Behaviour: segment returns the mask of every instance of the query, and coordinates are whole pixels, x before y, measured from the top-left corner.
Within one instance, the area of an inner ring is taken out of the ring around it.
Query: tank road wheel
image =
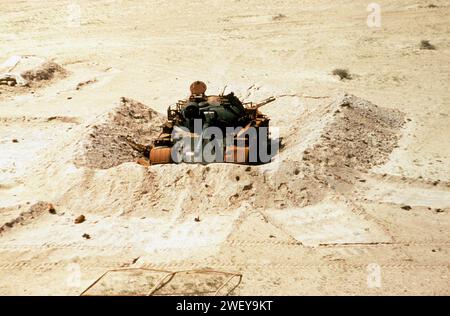
[[[248,164],[249,162],[249,149],[247,146],[243,147],[236,146],[232,145],[234,146],[229,146],[225,148],[224,157],[224,162],[229,163],[244,164]]]
[[[165,164],[172,163],[171,151],[171,147],[154,147],[150,152],[149,158],[150,162],[150,164]]]

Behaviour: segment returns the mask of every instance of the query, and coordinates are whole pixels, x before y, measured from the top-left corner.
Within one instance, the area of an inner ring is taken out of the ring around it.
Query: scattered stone
[[[18,139],[13,139],[12,142],[14,143],[18,143],[19,142]]]
[[[86,239],[91,239],[91,236],[88,234],[85,233],[81,236]]]
[[[273,22],[274,21],[276,21],[281,20],[286,18],[287,16],[283,14],[278,14],[272,17]]]
[[[401,207],[401,209],[406,210],[408,211],[412,209],[412,207],[408,205],[405,205]]]
[[[48,212],[51,214],[54,214],[52,215],[56,214],[56,210],[52,204],[49,204]]]
[[[84,86],[92,84],[97,82],[97,79],[90,79],[92,80],[88,80],[83,82],[78,83],[76,87],[76,90],[82,90],[80,89],[84,87]]]
[[[50,212],[53,207],[53,205],[47,202],[39,201],[31,206],[27,211],[22,212],[15,218],[3,224],[4,225],[0,224],[0,234],[6,230],[10,229],[17,225],[22,225],[27,222],[33,220],[38,217],[46,213],[46,212]],[[16,208],[21,209],[20,205]]]
[[[79,224],[84,222],[86,219],[84,215],[81,215],[77,217],[74,221],[75,224]]]
[[[30,212],[37,214],[38,213],[42,213],[46,211],[52,214],[55,214],[56,212],[54,206],[50,203],[41,201],[37,203],[32,205],[30,208]]]

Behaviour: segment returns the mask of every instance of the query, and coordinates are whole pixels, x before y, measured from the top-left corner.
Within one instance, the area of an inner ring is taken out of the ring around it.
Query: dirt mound
[[[55,76],[62,75],[62,76],[67,74],[66,70],[55,62],[46,62],[33,69],[27,70],[21,73],[21,76],[30,83],[30,82],[34,82],[53,79]]]
[[[43,58],[32,56],[13,56],[0,65],[0,95],[5,96],[21,94],[27,93],[31,89],[39,88],[43,87],[52,81],[66,77],[68,75],[68,71],[58,64],[52,61],[48,61]]]
[[[397,145],[400,135],[399,130],[404,124],[404,114],[400,111],[387,108],[382,108],[367,101],[351,95],[345,95],[332,103],[330,111],[333,117],[323,130],[320,137],[320,140],[309,149],[304,152],[303,160],[315,165],[323,165],[328,168],[334,168],[347,167],[362,170],[366,170],[386,162],[391,152]]]
[[[76,166],[101,169],[107,169],[121,164],[125,162],[131,162],[143,156],[142,153],[138,151],[130,145],[130,141],[139,144],[148,145],[158,136],[161,130],[161,126],[165,119],[162,115],[139,102],[126,98],[122,98],[120,104],[111,111],[97,120],[97,122],[89,126],[88,130],[77,144],[77,153],[74,162]]]

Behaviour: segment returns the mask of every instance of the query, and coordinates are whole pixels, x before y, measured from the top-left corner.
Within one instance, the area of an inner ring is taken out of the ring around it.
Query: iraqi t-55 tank
[[[149,158],[150,164],[178,163],[184,162],[189,163],[205,163],[222,162],[246,164],[259,164],[269,162],[271,158],[271,145],[269,130],[269,118],[259,111],[260,107],[275,100],[273,96],[258,103],[243,103],[233,93],[207,96],[205,93],[207,88],[205,83],[197,81],[190,85],[190,97],[179,101],[174,105],[169,107],[167,113],[167,120],[162,128],[162,132],[149,148]]]

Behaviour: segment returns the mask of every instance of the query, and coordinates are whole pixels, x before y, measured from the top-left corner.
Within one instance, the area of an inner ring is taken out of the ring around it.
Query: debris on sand
[[[55,208],[54,208],[53,204],[47,202],[39,201],[31,206],[27,211],[21,213],[15,218],[3,224],[0,224],[0,234],[18,225],[23,225],[27,222],[34,219],[39,216],[45,213],[55,214],[56,212]]]
[[[23,86],[27,85],[27,81],[21,76],[16,74],[6,73],[2,73],[4,74],[0,74],[0,85],[17,86],[15,85]]]
[[[287,18],[287,16],[283,14],[279,13],[281,14],[274,15],[272,18],[273,21],[277,21],[282,20],[286,18]]]
[[[94,79],[89,79],[89,80],[78,83],[75,89],[78,90],[80,90],[86,86],[96,83],[98,81],[95,77]]]
[[[5,85],[13,87],[17,86],[19,87],[24,86],[28,87],[33,86],[41,86],[44,82],[49,81],[57,77],[63,77],[67,75],[67,71],[58,64],[52,61],[49,61],[39,57],[33,56],[13,56],[0,65],[0,85]]]
[[[55,214],[56,212],[55,208],[54,208],[53,204],[47,202],[43,202],[41,201],[35,204],[30,207],[30,212],[34,214],[42,213],[47,212],[52,213],[50,214]]]

